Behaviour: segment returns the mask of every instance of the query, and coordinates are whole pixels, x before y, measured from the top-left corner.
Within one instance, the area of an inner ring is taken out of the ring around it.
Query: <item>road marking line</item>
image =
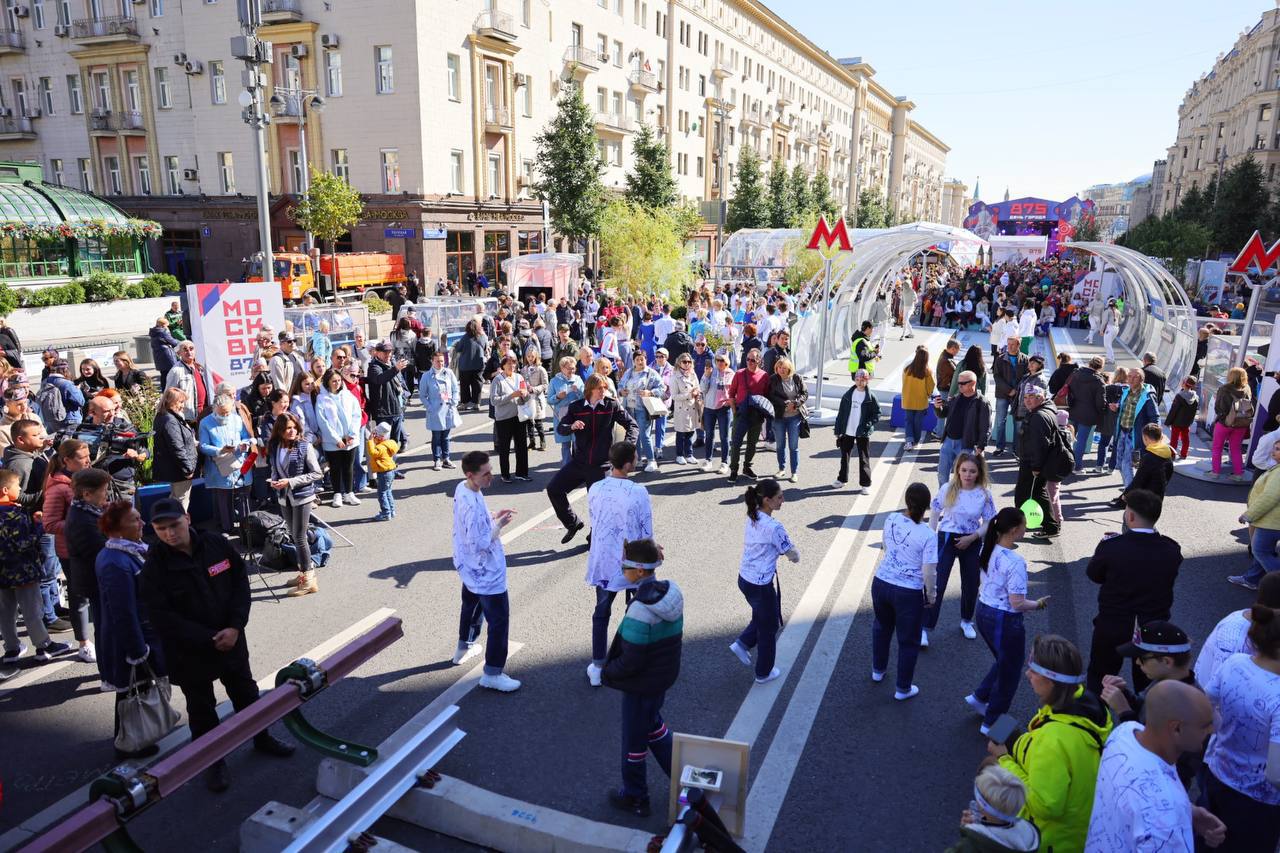
[[[833,674],[850,631],[860,602],[874,574],[878,558],[855,560],[825,622],[754,780],[747,799],[744,847],[748,850],[765,850]],[[892,495],[905,488],[902,481],[911,479],[916,466],[900,461],[881,493]],[[883,539],[882,525],[873,523],[868,529],[857,534],[862,546],[849,549],[853,554],[866,553]],[[898,511],[898,502],[894,500],[876,518]]]
[[[9,850],[29,840],[81,806],[88,802],[90,785],[84,785],[36,814],[27,818],[0,837],[0,850]],[[367,631],[395,613],[394,608],[380,608],[312,649],[292,659],[289,663],[302,657],[319,661],[357,636]],[[190,728],[185,724],[158,742],[159,753],[146,763],[152,763],[190,741]],[[261,690],[273,690],[278,669],[257,682]],[[229,700],[218,705],[217,710],[220,719],[225,719],[233,709]]]
[[[548,508],[527,520],[509,532],[502,536],[501,541],[505,547],[518,537],[555,515],[553,508]],[[571,505],[586,495],[586,489],[579,488],[569,494],[569,501]]]
[[[60,659],[52,662],[41,664],[37,663],[26,671],[0,684],[0,698],[6,694],[41,680],[62,670],[74,663],[78,662],[74,651],[67,656],[71,659]],[[27,658],[23,660],[34,660],[34,658]]]
[[[491,428],[491,424],[486,421],[482,421],[479,423],[466,429],[451,431],[449,436],[451,441],[456,438],[477,432],[487,428]],[[423,450],[430,449],[431,444],[429,441],[403,452],[401,455],[413,454]]]

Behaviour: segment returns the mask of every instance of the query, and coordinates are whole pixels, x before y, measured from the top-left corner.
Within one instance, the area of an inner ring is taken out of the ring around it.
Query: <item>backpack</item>
[[[281,517],[266,511],[259,510],[249,513],[244,522],[246,539],[249,548],[260,550],[259,564],[264,567],[280,571],[288,569],[291,561],[286,557],[285,546],[292,547],[292,540],[284,521]]]
[[[1074,472],[1075,458],[1070,437],[1066,429],[1054,422],[1051,437],[1050,449],[1045,461],[1043,474],[1047,478],[1053,480],[1062,480]]]
[[[1251,397],[1241,396],[1233,401],[1225,419],[1225,425],[1230,428],[1248,426],[1251,422],[1255,415],[1255,407]]]
[[[49,432],[55,432],[65,426],[67,418],[67,412],[61,389],[53,382],[46,380],[38,389],[35,396],[44,425]]]
[[[322,568],[328,563],[332,547],[332,539],[326,530],[316,527],[308,527],[308,542],[310,549],[311,559],[314,567]],[[285,564],[284,568],[291,570],[297,568],[298,559],[296,545],[291,536],[280,547]],[[301,571],[306,569],[297,569]]]

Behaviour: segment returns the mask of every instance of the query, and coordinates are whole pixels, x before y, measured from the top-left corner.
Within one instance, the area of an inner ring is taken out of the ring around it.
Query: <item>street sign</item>
[[[202,235],[206,237],[211,236],[211,230],[209,226],[204,226],[202,229]]]
[[[1268,268],[1272,266],[1280,255],[1280,240],[1276,241],[1270,249],[1266,249],[1263,243],[1259,232],[1255,231],[1246,244],[1228,268],[1232,273],[1247,273],[1252,264],[1257,264],[1259,271],[1265,273]]]
[[[839,251],[852,251],[852,244],[848,234],[844,218],[837,218],[835,228],[829,227],[824,215],[819,220],[807,244],[807,248],[813,250],[819,248],[820,243],[824,243],[830,249],[834,243],[839,243]]]
[[[429,229],[423,228],[423,240],[445,240],[447,236],[447,230],[442,228],[436,229]]]
[[[415,238],[416,230],[412,228],[386,228],[384,231],[384,238]]]

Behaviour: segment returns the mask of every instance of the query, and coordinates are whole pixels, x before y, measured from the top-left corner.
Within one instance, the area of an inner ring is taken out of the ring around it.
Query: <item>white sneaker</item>
[[[659,467],[656,460],[650,460],[648,464],[644,469],[646,473],[654,473],[659,471]]]
[[[342,494],[335,493],[330,502],[330,506],[334,508],[341,508],[343,504]]]
[[[905,446],[905,451],[910,452],[915,449],[916,445],[908,441]]]
[[[976,713],[980,715],[985,715],[988,707],[987,703],[978,700],[974,694],[969,694],[964,699],[965,703]]]
[[[973,623],[961,621],[960,625],[961,631],[966,639],[972,640],[976,639],[977,634]]]
[[[729,647],[732,653],[741,661],[743,665],[750,666],[752,663],[749,652],[744,648],[735,640]]]
[[[921,633],[920,642],[920,646],[923,648],[929,648],[929,638],[927,630],[922,629]]]
[[[76,657],[79,661],[87,663],[94,663],[97,661],[96,652],[94,646],[90,643],[80,647],[77,653]]]
[[[508,676],[504,673],[500,673],[496,675],[482,675],[479,681],[479,686],[484,688],[506,693],[514,692],[521,687],[521,682]]]
[[[910,689],[905,692],[899,691],[895,691],[894,698],[899,701],[904,701],[918,695],[920,689],[915,685],[911,685]]]
[[[376,493],[376,489],[372,486],[366,484],[366,486],[359,488],[361,489],[356,490],[355,494],[360,495],[370,495]]]
[[[871,678],[873,682],[880,682],[884,680],[885,674],[884,672],[879,672],[872,670],[871,674]]]
[[[597,687],[601,686],[601,682],[602,668],[597,666],[593,662],[586,667],[586,672],[589,682],[592,687]]]
[[[777,473],[774,475],[774,479],[781,481],[785,480],[787,476],[787,473],[785,469],[779,469]]]
[[[358,506],[362,503],[355,493],[346,493],[343,497],[343,501],[348,505],[353,506]]]
[[[438,460],[434,460],[432,470],[437,471],[441,470],[441,462]]]
[[[836,480],[831,484],[831,488],[837,490],[842,490],[847,485],[844,481]]]
[[[456,651],[452,659],[453,665],[458,665],[483,653],[483,645],[479,643],[473,643]]]
[[[790,482],[794,484],[798,482],[798,472],[792,471],[789,477]]]
[[[856,494],[865,495],[870,493],[870,489],[867,487],[860,487],[856,490]]]
[[[705,473],[711,473],[715,472],[717,467],[715,461],[708,461],[701,467],[701,471]]]
[[[685,465],[687,461],[685,457],[681,456],[677,456],[675,459],[675,464],[681,465]]]
[[[727,475],[729,472],[729,467],[727,463],[722,463],[718,469],[718,474],[723,475]]]
[[[779,678],[782,674],[781,670],[775,667],[769,674],[763,677],[758,677],[754,680],[756,684],[764,684]]]

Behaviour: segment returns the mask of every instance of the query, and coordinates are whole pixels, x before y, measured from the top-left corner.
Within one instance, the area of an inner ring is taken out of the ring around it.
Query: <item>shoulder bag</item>
[[[168,678],[158,678],[147,662],[141,665],[143,677],[139,677],[139,666],[132,666],[130,681],[124,700],[118,705],[119,730],[115,738],[115,747],[124,752],[137,752],[157,742],[177,726],[180,717],[170,704],[171,690]]]

